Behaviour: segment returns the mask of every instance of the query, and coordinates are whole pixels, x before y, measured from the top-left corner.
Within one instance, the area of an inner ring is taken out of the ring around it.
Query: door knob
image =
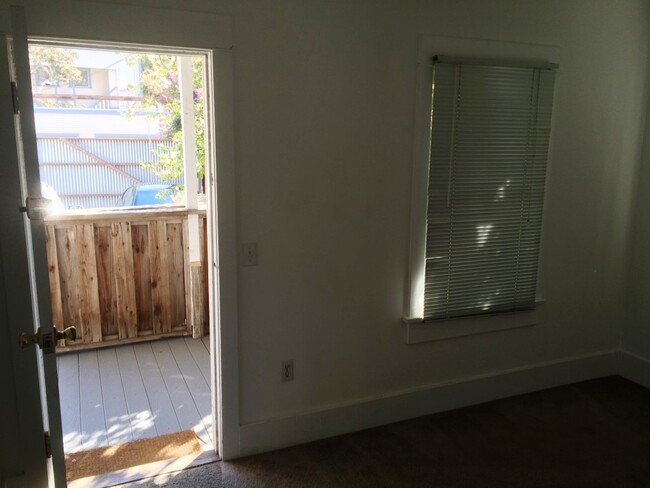
[[[73,341],[77,339],[76,326],[72,325],[59,332],[56,328],[56,326],[53,327],[56,337],[57,341],[60,340]]]
[[[52,334],[46,334],[42,333],[40,327],[35,334],[23,333],[20,334],[19,341],[21,348],[25,348],[31,345],[38,345],[45,352],[53,352],[56,341],[60,340],[73,341],[77,339],[76,326],[70,326],[61,331],[56,330],[58,329],[54,325]]]
[[[21,348],[25,348],[29,346],[35,344],[40,346],[38,347],[42,347],[42,338],[41,334],[40,329],[34,334],[25,333],[21,333],[19,337],[19,343]]]

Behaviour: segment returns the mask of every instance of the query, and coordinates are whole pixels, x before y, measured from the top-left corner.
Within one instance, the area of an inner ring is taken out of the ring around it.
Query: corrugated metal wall
[[[157,151],[163,146],[172,147],[172,141],[141,139],[114,139],[66,138],[37,138],[38,154],[42,181],[53,187],[67,208],[95,208],[116,206],[121,195],[129,186],[140,183],[163,183],[152,171],[142,167],[142,163],[149,163],[158,161]],[[173,183],[183,183],[181,178]]]

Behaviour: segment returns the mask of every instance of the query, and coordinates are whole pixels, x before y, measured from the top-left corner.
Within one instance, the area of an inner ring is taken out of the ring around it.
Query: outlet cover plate
[[[286,382],[294,380],[294,360],[283,360],[281,363],[281,382]]]

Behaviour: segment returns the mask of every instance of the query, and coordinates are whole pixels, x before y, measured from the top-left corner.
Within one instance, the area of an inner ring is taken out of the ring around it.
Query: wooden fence
[[[205,211],[199,211],[199,230],[201,246],[201,271],[198,284],[190,285],[190,264],[188,260],[188,211],[184,209],[158,207],[132,211],[84,211],[48,216],[45,221],[47,250],[53,321],[60,328],[76,324],[78,337],[76,341],[58,345],[59,351],[141,341],[177,335],[191,335],[201,337],[207,328],[208,318],[207,251]]]

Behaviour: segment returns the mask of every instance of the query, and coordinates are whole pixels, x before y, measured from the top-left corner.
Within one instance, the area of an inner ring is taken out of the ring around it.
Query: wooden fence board
[[[172,326],[178,326],[188,322],[186,317],[185,302],[185,256],[183,243],[182,224],[167,223],[167,247],[169,272],[171,320]]]
[[[149,223],[149,248],[151,263],[150,267],[151,279],[152,302],[153,326],[154,334],[159,334],[171,332],[171,321],[170,306],[168,254],[166,250],[167,243],[166,238],[166,224],[164,220],[158,220]]]
[[[56,252],[60,273],[60,280],[63,316],[63,322],[67,325],[77,325],[77,342],[83,342],[83,331],[77,322],[78,308],[77,285],[74,279],[73,269],[77,266],[79,250],[74,227],[69,229],[55,229],[56,245],[57,252]]]
[[[116,285],[116,302],[117,308],[118,332],[120,339],[137,337],[137,309],[134,283],[132,278],[133,274],[133,256],[131,226],[129,222],[112,223],[112,236],[114,271],[114,277]]]
[[[118,327],[116,310],[115,281],[113,278],[113,264],[112,241],[111,228],[109,225],[99,226],[95,225],[95,239],[97,266],[99,298],[102,337],[113,336],[118,335]]]
[[[200,216],[201,265],[191,271],[187,249],[187,212],[150,212],[143,213],[100,212],[94,221],[86,214],[76,220],[67,214],[59,219],[49,215],[46,222],[46,239],[54,322],[60,326],[78,325],[78,340],[59,345],[59,350],[83,349],[112,344],[192,334],[192,322],[198,320],[206,330],[208,321],[207,260],[205,218]]]
[[[190,278],[189,282],[191,287],[188,299],[190,312],[188,315],[191,319],[192,330],[194,338],[202,338],[205,334],[206,326],[204,312],[204,286],[205,288],[204,277],[205,259],[203,259],[203,236],[204,232],[203,223],[200,219],[198,222],[199,241],[199,250],[201,259],[198,263],[190,262],[189,271],[190,269]]]
[[[201,297],[202,301],[199,306],[201,306],[203,313],[203,332],[202,337],[209,332],[209,283],[208,270],[210,266],[207,254],[208,250],[207,233],[207,219],[200,217],[199,222],[201,250],[201,259],[202,293]]]
[[[192,303],[191,294],[192,289],[191,284],[191,275],[189,263],[190,263],[189,236],[189,225],[188,219],[183,221],[182,225],[183,237],[183,255],[184,263],[189,264],[184,267],[184,289],[185,313],[188,329],[193,332],[194,327],[193,324]]]
[[[55,229],[53,225],[45,225],[47,255],[52,257],[48,261],[48,275],[50,288],[52,315],[53,324],[60,329],[65,328],[65,323],[63,317],[63,309],[61,292],[60,273],[57,254]]]
[[[74,270],[75,280],[77,284],[78,304],[78,323],[82,330],[83,342],[101,342],[101,326],[97,272],[95,250],[94,231],[93,224],[79,224],[75,230],[79,255],[79,263]]]
[[[152,304],[151,282],[149,252],[148,229],[147,225],[138,224],[132,226],[131,230],[132,234],[133,258],[134,262],[134,275],[138,325],[138,332],[153,330]]]

